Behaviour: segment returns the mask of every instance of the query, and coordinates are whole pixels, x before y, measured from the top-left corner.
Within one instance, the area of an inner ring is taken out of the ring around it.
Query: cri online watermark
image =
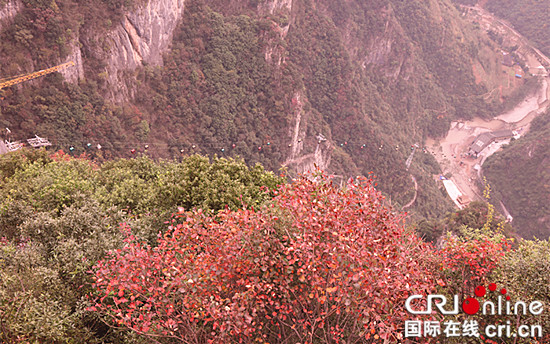
[[[405,337],[436,337],[443,334],[447,337],[480,337],[481,333],[490,338],[499,337],[505,337],[510,338],[518,336],[522,338],[533,337],[542,337],[542,325],[519,325],[514,332],[509,320],[506,324],[486,325],[483,332],[476,320],[465,320],[464,322],[450,321],[443,322],[443,327],[439,321],[427,321],[413,320],[405,322]],[[477,314],[481,310],[481,315],[525,315],[529,314],[537,316],[543,313],[544,309],[543,303],[539,301],[533,301],[528,304],[523,301],[518,301],[512,304],[505,288],[502,288],[496,302],[485,300],[481,306],[477,299],[473,297],[466,298],[462,304],[462,311],[469,315]],[[459,295],[454,295],[452,309],[446,309],[447,299],[444,295],[427,295],[425,310],[414,309],[411,304],[416,300],[423,300],[423,295],[412,295],[405,301],[405,306],[408,312],[415,315],[431,315],[435,307],[442,315],[459,315]],[[475,290],[476,297],[484,297],[487,292],[484,286],[478,286]],[[498,288],[495,283],[490,283],[488,289],[493,292]]]

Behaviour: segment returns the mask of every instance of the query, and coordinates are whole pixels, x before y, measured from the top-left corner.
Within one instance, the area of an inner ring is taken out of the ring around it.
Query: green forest
[[[497,207],[501,199],[514,218],[513,224],[524,231],[525,237],[547,238],[550,228],[550,223],[547,215],[550,211],[550,204],[549,200],[550,190],[550,115],[546,113],[533,120],[529,133],[518,140],[514,141],[500,152],[490,157],[484,165],[484,173],[495,191],[494,196],[495,204]]]

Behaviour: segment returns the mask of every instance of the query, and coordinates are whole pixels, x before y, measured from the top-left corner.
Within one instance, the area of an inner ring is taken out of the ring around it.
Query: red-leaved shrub
[[[401,217],[385,206],[383,199],[370,180],[360,179],[341,188],[332,185],[329,178],[320,173],[280,187],[271,203],[260,210],[223,211],[213,216],[197,211],[176,214],[168,231],[159,240],[155,248],[138,243],[128,230],[127,245],[94,267],[96,293],[90,310],[111,318],[115,325],[128,328],[151,338],[172,337],[183,343],[253,343],[337,343],[395,341],[401,338],[404,321],[410,318],[404,307],[406,298],[411,294],[426,294],[436,284],[424,260],[431,251],[417,236],[403,226]]]

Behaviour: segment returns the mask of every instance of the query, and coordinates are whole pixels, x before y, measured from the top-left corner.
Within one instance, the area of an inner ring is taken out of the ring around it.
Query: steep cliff
[[[5,3],[0,2],[0,31],[12,22],[14,17],[19,13],[23,6],[22,0],[10,0]]]
[[[258,5],[258,12],[261,14],[274,14],[282,11],[286,12],[290,12],[292,10],[293,0],[267,0],[269,1],[260,2]]]
[[[288,134],[290,138],[289,142],[290,151],[283,165],[290,168],[297,173],[303,173],[309,171],[313,171],[317,168],[324,170],[328,170],[330,166],[333,148],[333,143],[327,140],[321,132],[316,134],[307,132],[308,127],[307,123],[311,116],[304,108],[305,102],[303,98],[304,96],[301,92],[297,92],[294,96],[292,102],[294,106],[290,122]],[[304,140],[313,141],[314,137],[317,141],[313,152],[304,153]],[[308,134],[313,137],[308,137]]]
[[[60,73],[67,82],[76,83],[85,77],[84,72],[84,62],[82,58],[82,54],[79,42],[75,40],[68,44],[68,48],[69,52],[65,60],[66,61],[72,61],[76,64],[71,68],[66,68],[61,70]]]
[[[108,97],[118,103],[132,99],[134,90],[127,78],[128,73],[143,65],[162,65],[162,55],[167,49],[171,43],[173,32],[184,10],[185,0],[152,0],[132,11],[123,15],[120,23],[111,31],[107,35],[106,43],[109,49],[101,51],[96,50],[91,52],[106,63]]]

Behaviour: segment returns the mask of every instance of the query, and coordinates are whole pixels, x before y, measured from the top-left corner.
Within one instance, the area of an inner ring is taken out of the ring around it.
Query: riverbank
[[[508,45],[516,45],[516,53],[524,59],[531,73],[540,72],[540,76],[532,76],[540,79],[540,85],[536,92],[529,95],[512,109],[496,116],[490,120],[475,118],[471,120],[453,122],[445,138],[437,140],[430,139],[425,142],[425,146],[438,162],[443,172],[457,188],[461,195],[460,200],[455,196],[453,200],[460,209],[470,201],[483,200],[482,190],[478,187],[484,183],[480,179],[482,175],[481,170],[484,161],[490,156],[496,152],[505,144],[509,143],[510,139],[492,143],[487,147],[475,158],[468,155],[469,148],[477,136],[483,133],[501,130],[513,130],[520,136],[528,132],[531,123],[534,118],[547,111],[550,106],[550,79],[548,72],[550,59],[535,48],[522,36],[507,24],[495,17],[478,6],[474,7],[463,7],[468,10],[468,15],[472,21],[477,22],[487,31],[494,30],[503,36]],[[546,68],[538,65],[539,63],[544,64]],[[438,181],[440,176],[434,176]]]
[[[427,140],[425,145],[438,162],[444,175],[450,176],[450,180],[454,183],[462,195],[461,202],[455,197],[454,202],[461,209],[464,205],[464,201],[483,200],[482,192],[479,188],[480,183],[481,167],[486,158],[498,151],[504,144],[508,144],[510,140],[504,140],[491,144],[480,153],[476,159],[467,155],[470,146],[478,135],[487,132],[507,129],[516,131],[522,137],[529,129],[530,123],[534,118],[548,110],[550,102],[550,77],[541,79],[541,85],[535,94],[530,95],[513,109],[497,116],[488,121],[480,118],[475,118],[469,121],[452,122],[451,127],[446,137],[440,140]]]

